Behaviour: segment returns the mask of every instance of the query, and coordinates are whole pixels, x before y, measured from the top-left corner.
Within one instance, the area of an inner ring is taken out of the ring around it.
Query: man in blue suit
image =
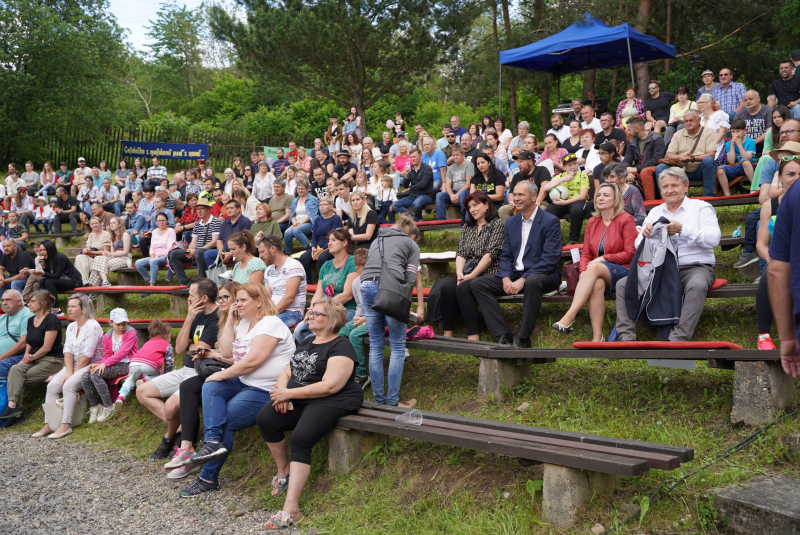
[[[530,348],[530,340],[541,306],[543,294],[557,290],[561,280],[559,262],[563,245],[559,219],[539,208],[536,202],[538,188],[534,182],[522,181],[515,186],[511,199],[519,212],[506,221],[503,249],[499,259],[499,269],[495,276],[478,277],[471,284],[471,290],[480,307],[489,330],[499,343],[522,348]],[[496,296],[505,295],[515,295],[524,294],[523,312],[520,329],[515,339],[504,318]]]

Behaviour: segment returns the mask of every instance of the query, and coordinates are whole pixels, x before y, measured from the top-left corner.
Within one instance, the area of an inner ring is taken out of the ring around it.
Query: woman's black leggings
[[[758,329],[759,334],[769,333],[773,322],[773,314],[769,297],[766,269],[764,270],[758,286],[756,298],[756,309]]]
[[[317,443],[334,427],[340,418],[358,412],[323,406],[318,403],[300,403],[294,401],[294,410],[290,410],[285,413],[278,413],[271,404],[265,405],[256,416],[256,423],[264,440],[268,443],[279,443],[285,439],[284,432],[294,430],[290,440],[291,448],[290,462],[298,462],[310,465],[312,448]]]
[[[570,222],[569,241],[576,243],[580,242],[580,238],[584,217],[584,211],[585,201],[577,201],[567,205],[558,205],[550,203],[545,212],[550,213],[561,219],[568,213],[570,214]]]
[[[467,331],[469,335],[480,333],[478,317],[477,304],[470,289],[470,284],[474,279],[464,281],[459,285],[456,278],[448,278],[442,283],[441,292],[441,301],[440,308],[442,319],[442,326],[444,331],[453,331],[455,327],[455,322],[459,312],[466,323]]]
[[[197,444],[199,435],[199,426],[200,422],[199,411],[202,405],[202,388],[206,378],[195,376],[183,381],[180,385],[180,405],[181,427],[182,436],[184,439],[191,440],[193,444]]]
[[[311,249],[304,252],[299,258],[300,263],[303,265],[306,273],[306,280],[311,284],[312,278],[311,265],[313,261],[311,253]],[[320,254],[316,261],[319,269],[322,267],[325,262],[334,258],[328,251],[325,251]]]
[[[42,286],[53,295],[55,300],[54,307],[58,308],[59,297],[58,292],[67,292],[75,290],[78,286],[72,281],[68,279],[55,279],[45,278],[40,281],[40,286]]]

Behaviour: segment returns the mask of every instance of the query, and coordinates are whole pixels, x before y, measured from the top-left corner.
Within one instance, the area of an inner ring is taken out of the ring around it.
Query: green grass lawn
[[[657,470],[638,478],[622,478],[612,496],[595,497],[578,524],[563,532],[542,522],[540,492],[529,492],[542,477],[541,466],[523,468],[512,458],[397,438],[385,438],[365,456],[353,474],[334,476],[327,469],[327,441],[315,448],[311,480],[300,504],[309,517],[302,526],[303,533],[312,526],[324,534],[441,534],[534,534],[587,533],[597,521],[607,528],[629,516],[631,505],[654,492],[663,479],[695,470],[717,452],[733,445],[754,431],[750,428],[729,423],[734,372],[708,368],[702,361],[694,371],[650,367],[643,361],[578,359],[533,366],[531,377],[511,391],[504,402],[482,404],[477,397],[479,359],[469,356],[413,351],[405,366],[401,399],[418,398],[420,409],[522,424],[695,448],[695,460],[672,472]],[[649,510],[640,526],[634,521],[622,533],[717,533],[713,496],[716,490],[741,483],[759,474],[783,473],[800,478],[797,461],[789,453],[786,440],[798,427],[791,419],[771,429],[752,446],[694,476]],[[133,400],[111,423],[80,427],[67,441],[87,442],[103,448],[119,448],[143,458],[153,452],[164,426]],[[265,508],[279,509],[284,499],[270,497],[269,483],[275,466],[256,428],[237,433],[234,451],[222,472],[223,485],[241,488]],[[698,340],[727,340],[754,349],[757,336],[754,298],[709,300],[694,337]],[[538,348],[567,348],[575,341],[590,339],[588,313],[578,315],[572,335],[561,335],[548,327],[566,311],[567,304],[545,304],[531,341]],[[129,297],[124,305],[132,318],[169,316],[168,296]],[[25,398],[29,420],[21,429],[29,433],[41,427],[44,387],[29,388]],[[423,251],[453,251],[457,246],[458,232],[427,232]],[[739,249],[717,253],[717,276],[733,283],[742,283],[732,265],[738,259]],[[754,206],[719,209],[722,234],[731,234]],[[503,305],[513,331],[519,306]],[[614,322],[614,302],[607,303],[606,334]],[[523,401],[531,404],[525,412],[515,410]],[[654,339],[654,333],[644,329],[642,339]],[[97,314],[107,317],[108,309]]]

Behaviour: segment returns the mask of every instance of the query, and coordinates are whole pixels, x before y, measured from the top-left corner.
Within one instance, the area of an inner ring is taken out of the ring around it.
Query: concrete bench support
[[[437,263],[429,263],[421,265],[421,274],[424,279],[437,280],[440,278],[451,277],[455,275],[455,271],[454,270],[449,262],[441,262]]]
[[[57,249],[62,250],[66,247],[66,239],[62,237],[57,237],[54,242]]]
[[[731,415],[731,420],[733,424],[742,423],[749,425],[760,425],[772,421],[779,412],[786,409],[799,399],[797,387],[794,380],[784,372],[779,362],[746,361],[738,361],[735,366],[733,396],[733,405]]]
[[[335,427],[329,434],[329,467],[332,472],[344,473],[348,473],[355,469],[362,455],[375,446],[379,438],[377,434]]]
[[[170,311],[171,317],[176,318],[185,318],[188,313],[188,295],[171,295],[170,298]]]
[[[601,494],[613,492],[617,479],[612,475],[555,465],[544,464],[543,493],[543,520],[564,530],[571,527],[588,504],[593,494]]]
[[[127,273],[117,272],[117,286],[139,286],[143,285],[143,281],[141,277],[138,273]],[[146,281],[145,284],[148,282],[150,281]]]
[[[97,311],[100,312],[104,310],[108,307],[115,308],[121,304],[125,298],[125,294],[97,294]]]
[[[531,375],[531,363],[527,360],[481,358],[479,373],[479,397],[483,402],[492,399],[502,401],[505,395],[505,390],[514,388]]]

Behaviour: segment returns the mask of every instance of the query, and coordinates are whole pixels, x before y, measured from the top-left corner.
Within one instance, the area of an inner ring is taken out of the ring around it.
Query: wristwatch
[[[696,159],[694,155],[691,155],[691,160],[692,162],[696,162]]]

